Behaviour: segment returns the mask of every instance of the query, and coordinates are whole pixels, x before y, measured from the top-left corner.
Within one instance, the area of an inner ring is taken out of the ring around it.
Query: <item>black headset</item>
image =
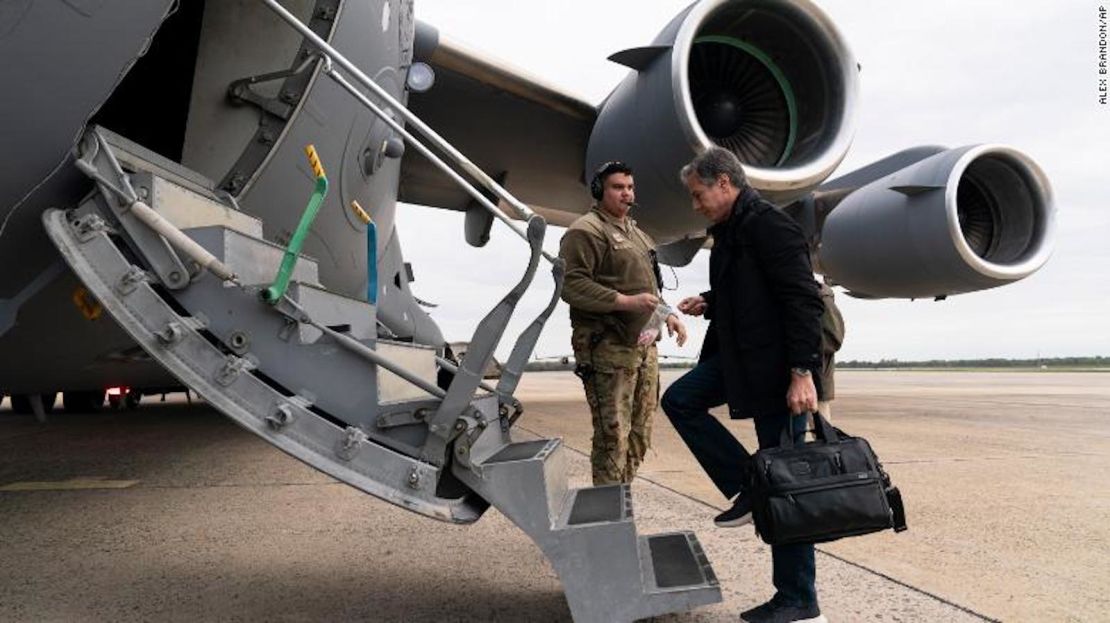
[[[601,200],[604,192],[603,180],[613,173],[621,171],[631,171],[631,168],[623,162],[614,160],[603,163],[596,171],[590,183],[590,194],[596,200]]]

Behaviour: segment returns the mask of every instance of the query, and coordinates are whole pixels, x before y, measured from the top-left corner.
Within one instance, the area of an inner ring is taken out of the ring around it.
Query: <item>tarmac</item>
[[[494,509],[472,526],[454,526],[422,518],[345,486],[270,447],[202,404],[191,406],[172,396],[165,404],[149,399],[138,411],[50,416],[46,424],[0,409],[0,621],[569,621],[569,612],[556,576],[533,543]],[[836,425],[870,440],[905,497],[910,531],[869,535],[818,546],[818,586],[823,612],[833,621],[1110,621],[1110,521],[1110,421],[1105,417],[1110,375],[1097,373],[887,372],[841,371],[834,411]],[[749,528],[715,529],[710,520],[726,502],[706,479],[661,412],[657,415],[653,446],[632,489],[640,533],[695,529],[720,579],[723,603],[656,621],[736,621],[738,612],[771,596],[769,550]],[[566,442],[573,486],[588,486],[589,421],[577,379],[568,373],[526,373],[518,395],[528,408],[517,426],[521,436],[562,436]],[[746,444],[754,440],[749,421],[725,421]],[[680,373],[664,370],[664,385]]]

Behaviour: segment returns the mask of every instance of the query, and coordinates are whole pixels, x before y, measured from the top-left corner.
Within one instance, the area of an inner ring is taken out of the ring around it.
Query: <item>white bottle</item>
[[[658,338],[662,331],[666,319],[672,312],[671,308],[665,303],[659,302],[650,317],[641,330],[637,341],[637,345],[644,346],[654,343]]]

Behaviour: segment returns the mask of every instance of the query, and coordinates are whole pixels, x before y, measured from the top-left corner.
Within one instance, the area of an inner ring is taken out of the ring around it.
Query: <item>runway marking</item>
[[[110,480],[100,477],[81,477],[63,481],[28,481],[11,483],[0,487],[0,492],[52,491],[83,490],[114,489],[123,489],[132,487],[139,483],[139,480]]]

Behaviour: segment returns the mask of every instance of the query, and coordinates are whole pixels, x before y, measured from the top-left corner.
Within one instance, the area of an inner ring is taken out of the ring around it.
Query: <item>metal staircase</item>
[[[560,575],[575,621],[623,621],[683,610],[721,600],[719,585],[693,533],[637,535],[629,487],[623,485],[570,490],[561,440],[514,441],[512,425],[523,409],[513,395],[526,362],[561,293],[562,262],[542,252],[545,223],[386,94],[382,98],[488,192],[510,203],[528,222],[523,228],[499,211],[487,197],[334,71],[333,60],[373,92],[376,85],[271,0],[262,0],[318,46],[323,70],[469,191],[477,200],[526,240],[532,252],[523,276],[478,325],[465,358],[457,365],[438,356],[435,348],[390,340],[379,334],[375,305],[328,291],[319,281],[315,260],[298,255],[288,289],[275,301],[263,297],[286,250],[262,238],[262,223],[242,212],[195,173],[96,127],[89,130],[79,149],[78,166],[98,187],[74,210],[48,210],[42,218],[48,234],[69,265],[103,307],[153,359],[237,423],[291,455],[352,486],[414,512],[455,524],[474,522],[492,504],[535,540]],[[480,378],[544,256],[551,262],[554,287],[549,303],[517,340],[499,383],[493,388]],[[442,368],[453,376],[445,389],[436,384]]]
[[[543,439],[503,445],[490,457],[472,463],[471,470],[455,469],[460,479],[506,515],[541,547],[561,579],[575,621],[629,621],[688,609],[721,601],[718,581],[695,535],[691,531],[639,536],[635,526],[630,485],[623,484],[567,490],[565,457],[561,439]]]

